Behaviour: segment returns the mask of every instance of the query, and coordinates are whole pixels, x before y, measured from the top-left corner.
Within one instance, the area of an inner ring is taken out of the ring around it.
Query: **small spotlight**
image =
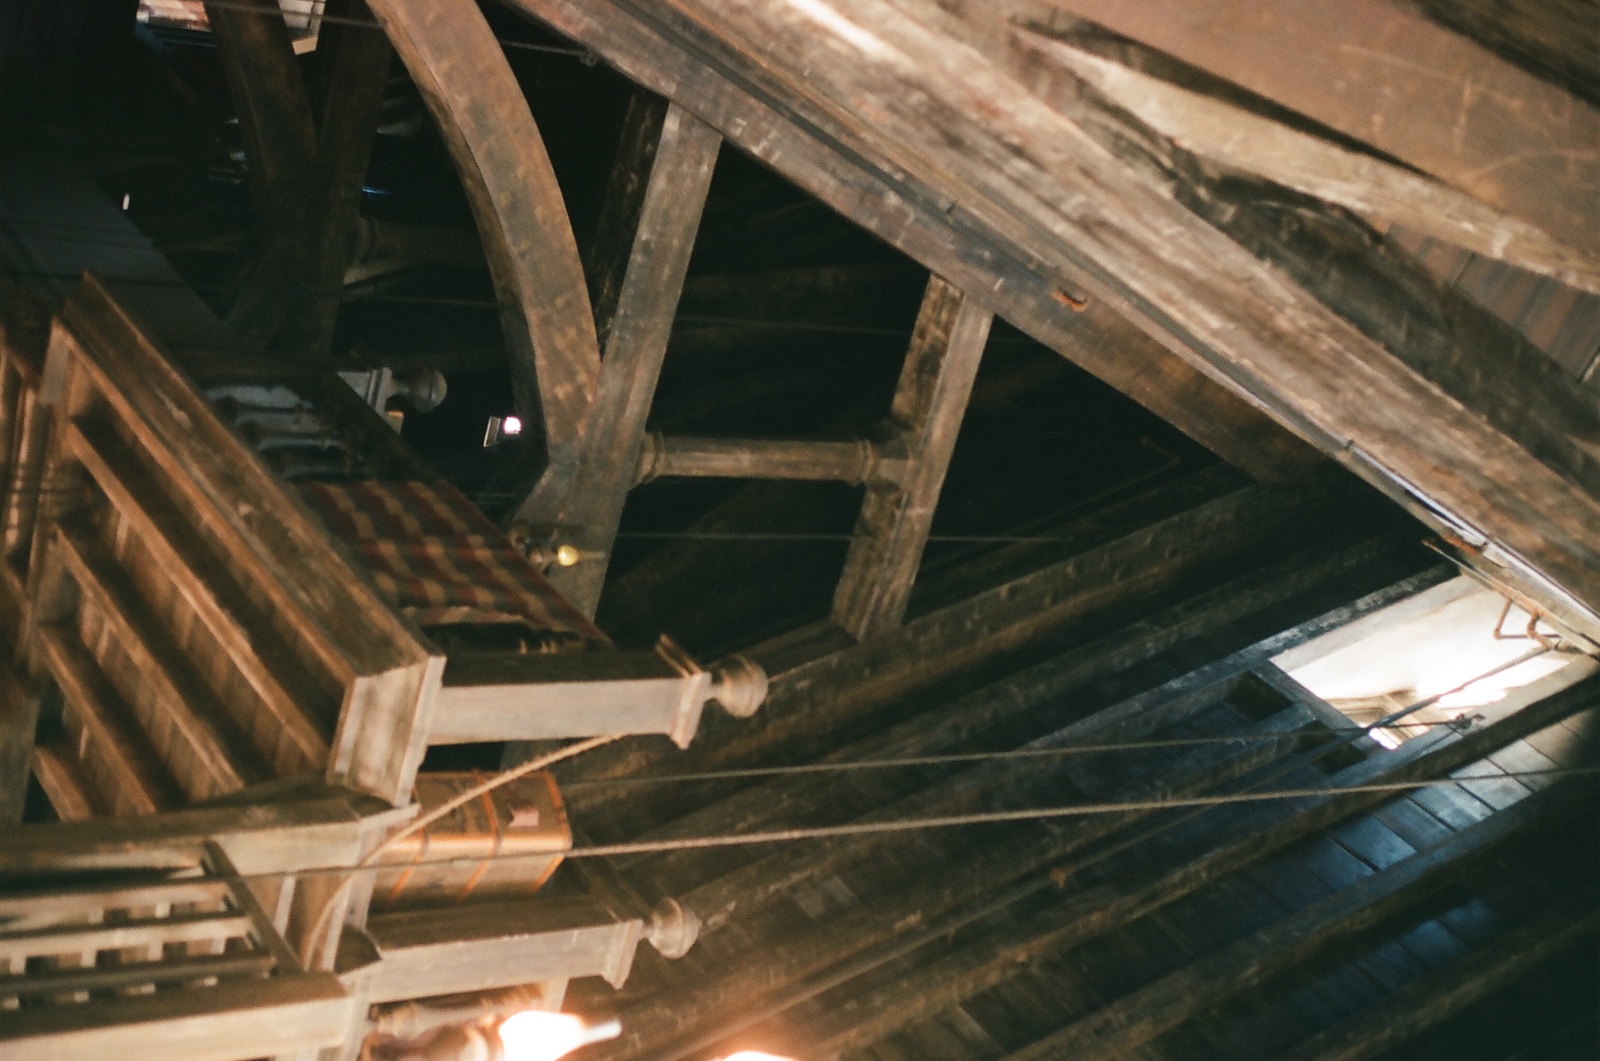
[[[501,425],[501,433],[505,436],[516,436],[521,434],[523,425],[519,417],[513,416],[507,416],[503,418]]]
[[[523,429],[523,422],[519,417],[512,415],[506,416],[492,416],[488,418],[483,444],[486,448],[495,445],[508,438],[519,436]]]

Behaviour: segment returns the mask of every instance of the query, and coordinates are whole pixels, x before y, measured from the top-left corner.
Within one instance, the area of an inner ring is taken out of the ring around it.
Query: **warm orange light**
[[[761,1051],[751,1050],[744,1050],[728,1056],[720,1061],[794,1061],[794,1059]]]
[[[507,1018],[499,1027],[498,1034],[504,1049],[505,1061],[553,1061],[584,1045],[614,1037],[620,1032],[620,1026],[615,1020],[591,1027],[576,1015],[541,1011],[526,1011]]]

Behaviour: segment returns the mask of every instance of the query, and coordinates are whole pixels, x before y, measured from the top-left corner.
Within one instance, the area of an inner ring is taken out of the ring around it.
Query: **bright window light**
[[[591,1026],[575,1015],[540,1011],[524,1011],[507,1018],[499,1027],[498,1034],[504,1049],[505,1061],[553,1061],[584,1045],[616,1037],[620,1032],[620,1024],[614,1020]]]
[[[1463,575],[1278,656],[1274,662],[1297,681],[1362,726],[1431,698],[1439,699],[1404,720],[1418,726],[1373,731],[1373,738],[1390,747],[1423,731],[1420,724],[1449,721],[1556,672],[1575,660],[1573,654],[1549,651],[1494,673],[1488,673],[1557,642],[1555,632],[1494,592]]]

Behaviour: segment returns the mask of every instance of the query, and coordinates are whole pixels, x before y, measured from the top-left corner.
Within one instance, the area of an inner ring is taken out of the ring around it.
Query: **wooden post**
[[[991,312],[936,275],[930,279],[892,405],[893,426],[901,433],[892,446],[906,462],[902,479],[891,486],[869,486],[833,604],[833,620],[862,641],[900,624],[903,618],[993,318]]]

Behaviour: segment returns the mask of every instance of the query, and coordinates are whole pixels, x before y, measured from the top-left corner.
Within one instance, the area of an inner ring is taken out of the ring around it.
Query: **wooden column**
[[[673,105],[663,118],[633,236],[627,268],[616,296],[615,311],[607,326],[606,354],[597,397],[584,437],[570,492],[551,490],[544,483],[518,507],[516,518],[530,525],[560,526],[562,537],[596,559],[550,572],[552,582],[587,616],[596,611],[611,549],[644,440],[644,430],[721,140],[716,132],[683,109]]]
[[[900,480],[889,486],[869,486],[833,603],[833,620],[862,641],[901,623],[931,527],[933,516],[993,319],[991,312],[938,276],[930,278],[890,412],[898,437],[891,441],[889,450],[906,462]]]

